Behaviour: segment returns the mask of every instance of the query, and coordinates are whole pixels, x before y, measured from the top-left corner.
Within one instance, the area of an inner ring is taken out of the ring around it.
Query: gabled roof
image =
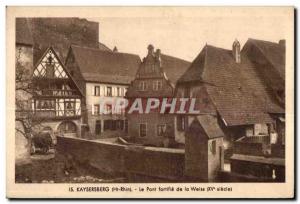
[[[250,39],[246,42],[249,43],[253,43],[261,52],[274,67],[278,72],[283,79],[285,78],[285,45],[280,45],[282,44],[272,42],[254,39]]]
[[[161,55],[161,64],[162,68],[166,74],[167,77],[170,82],[174,85],[175,85],[177,81],[188,68],[189,67],[191,63],[182,59],[162,54]]]
[[[16,18],[16,44],[23,44],[32,46],[33,44],[33,40],[32,33],[30,31],[28,23],[26,18]]]
[[[72,45],[70,48],[74,55],[75,60],[78,65],[83,76],[86,81],[108,83],[129,84],[134,78],[137,70],[141,61],[138,55],[124,53],[104,51],[97,49],[83,47]]]
[[[197,81],[202,80],[202,74],[204,69],[206,53],[206,49],[202,49],[202,50],[199,54],[194,60],[191,64],[190,66],[178,80],[179,83]]]
[[[206,88],[209,95],[222,118],[228,126],[236,125],[262,123],[269,123],[273,121],[267,112],[284,113],[284,109],[279,106],[276,101],[272,98],[255,67],[248,57],[242,54],[241,59],[241,63],[236,63],[231,52],[233,51],[206,45],[183,76],[180,78],[178,83],[191,82],[198,81],[203,83]]]
[[[204,114],[206,115],[201,115],[197,116],[191,124],[189,128],[188,132],[193,131],[191,132],[197,133],[204,132],[208,139],[212,139],[220,137],[223,137],[224,135],[223,131],[221,130],[219,125],[218,124],[216,116],[210,115]],[[199,129],[198,131],[198,128],[201,128]],[[200,131],[199,131],[200,129],[202,130]]]
[[[49,51],[53,54],[55,59],[53,60],[56,61],[57,59],[57,63],[62,67],[64,74],[68,77],[63,77],[61,78],[66,78],[70,80],[75,86],[82,97],[84,95],[83,93],[75,81],[72,76],[66,68],[64,64],[62,62],[60,58],[57,54],[54,48],[50,46],[50,47],[47,48],[41,57],[37,62],[34,67],[34,70],[37,69],[40,64],[44,58],[45,58]],[[34,78],[34,73],[32,77]]]

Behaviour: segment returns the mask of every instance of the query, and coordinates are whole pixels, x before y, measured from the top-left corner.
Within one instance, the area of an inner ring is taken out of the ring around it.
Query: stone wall
[[[181,180],[184,176],[184,150],[177,149],[134,146],[122,145],[109,141],[89,140],[76,138],[58,137],[57,150],[59,153],[68,154],[78,161],[92,166],[96,168],[100,171],[114,175],[121,175],[126,176],[131,182],[138,177],[141,179],[150,178],[156,179],[177,180],[175,181]]]

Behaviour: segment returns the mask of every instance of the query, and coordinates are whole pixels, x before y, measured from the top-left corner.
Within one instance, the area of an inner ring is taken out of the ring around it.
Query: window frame
[[[101,86],[98,85],[94,86],[94,96],[100,96],[100,87]],[[97,93],[96,89],[97,91],[98,89],[98,95]]]
[[[93,115],[100,115],[100,105],[99,104],[94,104],[94,112],[93,112]],[[97,107],[97,109],[96,108]],[[97,111],[96,110],[97,110]]]
[[[119,98],[121,95],[121,88],[120,87],[116,87],[117,91],[116,89],[117,95]]]
[[[167,126],[166,124],[158,124],[157,127],[157,136],[159,137],[163,137],[166,132]],[[160,136],[159,132],[159,128],[165,128],[163,129],[162,129],[162,133]]]
[[[113,96],[112,91],[112,86],[107,86],[106,89],[106,96],[111,97]],[[110,90],[110,94],[108,94],[108,90]]]
[[[187,124],[186,123],[187,121],[186,116],[182,115],[178,115],[177,118],[177,129],[179,131],[185,131],[186,129]],[[180,122],[179,122],[178,121],[180,118]],[[180,125],[178,125],[179,123],[180,123]]]
[[[147,123],[140,123],[139,126],[139,137],[146,137],[147,135]],[[141,133],[142,132],[141,129],[142,125],[145,125],[145,131],[144,129],[145,135],[142,136]]]
[[[217,151],[217,147],[216,140],[212,140],[211,143],[211,152],[214,156],[215,155]]]

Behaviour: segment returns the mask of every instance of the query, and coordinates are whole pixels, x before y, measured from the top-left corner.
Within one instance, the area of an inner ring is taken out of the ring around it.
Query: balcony
[[[53,97],[51,96],[58,97],[78,97],[80,96],[77,90],[71,90],[55,89],[43,89],[45,90],[41,90],[37,91],[38,95],[43,96],[49,96]]]
[[[80,110],[64,110],[66,111],[60,110],[35,110],[34,113],[34,117],[37,119],[54,119],[52,120],[59,119],[68,119],[79,118],[81,117],[81,113]]]

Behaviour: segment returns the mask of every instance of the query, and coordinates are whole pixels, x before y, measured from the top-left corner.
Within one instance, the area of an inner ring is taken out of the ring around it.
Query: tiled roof
[[[30,31],[27,20],[26,18],[16,18],[16,43],[24,44],[33,46],[33,42],[32,33]]]
[[[271,42],[267,41],[252,39],[250,39],[247,41],[252,43],[259,48],[262,53],[268,60],[276,69],[280,75],[284,80],[285,76],[285,46],[283,46],[278,43]]]
[[[224,49],[206,45],[183,76],[180,78],[179,83],[196,81],[200,81],[204,83],[208,93],[219,113],[228,126],[236,125],[260,123],[269,123],[273,121],[267,112],[283,113],[284,111],[271,97],[252,62],[244,55],[241,56],[241,63],[236,63],[233,57],[231,50]]]
[[[161,55],[161,64],[162,68],[166,74],[167,77],[172,84],[175,85],[177,81],[186,70],[187,70],[191,63],[182,59],[162,54]]]
[[[233,154],[230,159],[231,160],[235,160],[247,162],[261,163],[266,164],[277,165],[281,166],[285,166],[285,159],[281,158],[273,157],[255,156],[251,155]]]
[[[215,116],[211,115],[198,115],[197,118],[199,122],[206,134],[209,139],[217,138],[219,137],[223,137],[224,135],[223,131],[221,130],[219,124],[218,126],[217,118]]]
[[[110,51],[111,52],[113,51],[104,44],[100,42],[98,44],[98,48],[101,50],[106,51]]]
[[[75,60],[78,65],[83,76],[86,81],[100,82],[107,83],[114,83],[129,84],[134,78],[137,70],[141,61],[138,55],[124,53],[104,51],[97,49],[83,47],[77,46],[70,46],[74,54]]]

